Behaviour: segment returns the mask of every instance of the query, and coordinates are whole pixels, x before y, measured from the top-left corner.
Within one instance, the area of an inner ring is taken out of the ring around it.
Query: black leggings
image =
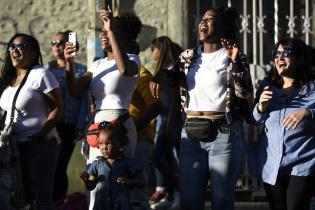
[[[311,175],[307,176],[302,176],[282,175],[278,175],[277,180],[275,185],[271,185],[264,182],[264,186],[270,206],[271,210],[310,210],[310,203],[312,192],[315,188],[314,184],[315,182],[315,175],[314,171]]]

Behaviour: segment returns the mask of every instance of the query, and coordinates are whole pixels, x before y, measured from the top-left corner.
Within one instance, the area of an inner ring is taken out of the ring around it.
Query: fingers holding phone
[[[75,45],[71,42],[66,42],[64,52],[64,56],[67,61],[73,62],[75,55],[76,50]]]
[[[261,112],[265,112],[272,98],[272,96],[273,92],[271,91],[269,86],[265,86],[267,87],[264,87],[263,91],[260,96],[258,106],[258,110]]]

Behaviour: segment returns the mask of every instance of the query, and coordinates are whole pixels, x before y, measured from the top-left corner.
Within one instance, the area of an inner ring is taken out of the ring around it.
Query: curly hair
[[[278,50],[278,48],[280,45],[285,49],[289,50],[293,53],[291,54],[295,60],[295,75],[294,73],[295,80],[294,85],[301,86],[305,85],[307,83],[311,80],[313,79],[311,75],[312,64],[311,61],[312,61],[310,52],[306,44],[301,40],[294,38],[284,38],[277,42],[274,47],[272,52],[274,55],[274,52]],[[266,79],[269,81],[275,86],[279,88],[281,88],[282,87],[284,82],[283,79],[278,73],[275,64],[273,68],[270,72],[268,72]]]
[[[104,121],[99,124],[99,131],[111,132],[109,138],[111,138],[111,141],[114,142],[118,143],[121,147],[125,146],[128,142],[128,137],[127,135],[128,131],[124,125],[119,121],[114,121],[110,122],[108,121]]]
[[[140,20],[137,16],[132,13],[124,13],[124,14],[119,16],[113,17],[112,22],[112,29],[115,33],[116,34],[122,34],[126,35],[127,43],[130,41],[135,41],[137,38],[141,30],[142,24]]]
[[[203,14],[204,14],[208,11],[213,11],[220,16],[217,17],[222,17],[222,26],[219,27],[224,27],[222,38],[228,39],[232,40],[236,42],[238,38],[238,31],[237,27],[236,22],[237,21],[239,16],[235,9],[231,7],[225,7],[221,6],[223,7],[214,8],[210,8],[206,10]]]

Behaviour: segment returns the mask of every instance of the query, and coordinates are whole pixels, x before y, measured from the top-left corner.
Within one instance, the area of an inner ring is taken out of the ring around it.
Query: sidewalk
[[[235,210],[270,210],[268,203],[264,202],[236,202],[235,205]],[[205,210],[211,210],[211,204],[210,202],[206,202],[206,206]]]

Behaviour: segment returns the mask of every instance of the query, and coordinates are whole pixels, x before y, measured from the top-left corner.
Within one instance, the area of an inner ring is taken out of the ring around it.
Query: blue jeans
[[[136,202],[139,206],[141,210],[148,210],[150,209],[148,201],[148,196],[147,187],[149,180],[149,170],[150,172],[149,165],[149,160],[151,152],[153,145],[151,142],[145,140],[139,139],[137,141],[134,158],[137,163],[141,168],[143,171],[144,178],[145,184],[145,188],[133,188],[131,191],[131,202]]]
[[[25,190],[25,194],[27,203],[35,203],[37,210],[55,210],[53,199],[53,190],[55,170],[56,167],[59,149],[59,145],[57,143],[55,138],[47,140],[43,139],[32,142],[20,143],[19,145],[21,164],[23,180]]]
[[[212,190],[211,201],[213,210],[234,210],[235,187],[244,158],[245,148],[244,134],[242,124],[241,122],[235,122],[231,125],[226,124],[222,125],[230,128],[230,133],[222,133],[218,128],[218,134],[214,140],[210,142],[199,142],[188,139],[186,132],[183,129],[182,136],[179,160],[180,172],[180,197],[182,210],[200,210],[204,209],[205,193],[208,183],[209,177],[211,181],[211,192]]]
[[[175,190],[178,190],[178,179],[176,176],[177,163],[176,162],[173,151],[174,145],[174,140],[169,137],[165,132],[166,126],[166,117],[163,115],[159,115],[157,118],[157,134],[155,146],[153,153],[153,161],[157,170],[161,174],[157,174],[157,186],[161,185],[161,181],[166,189],[167,193],[173,194]],[[174,134],[178,130],[180,134],[181,121],[179,121],[173,128]],[[162,179],[158,176],[162,174]]]

